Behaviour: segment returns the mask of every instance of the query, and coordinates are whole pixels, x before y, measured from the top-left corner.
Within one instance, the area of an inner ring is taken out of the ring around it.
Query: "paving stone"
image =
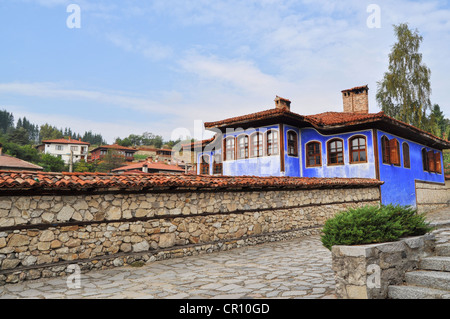
[[[35,282],[31,281],[0,287],[0,298],[33,298],[39,296],[50,299],[69,298],[75,297],[91,299],[125,298],[129,299],[152,298],[160,299],[173,298],[181,299],[198,298],[216,298],[227,299],[250,298],[301,298],[310,295],[314,298],[328,297],[334,292],[334,274],[331,269],[331,252],[322,246],[319,236],[311,236],[288,241],[276,242],[195,256],[149,262],[141,268],[125,267],[107,270],[89,272],[81,276],[81,290],[69,290],[65,278],[41,279]],[[27,297],[20,294],[31,289]]]

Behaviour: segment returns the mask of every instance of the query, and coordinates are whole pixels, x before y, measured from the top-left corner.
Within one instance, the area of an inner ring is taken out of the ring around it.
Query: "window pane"
[[[360,152],[360,161],[367,161],[366,154],[365,150],[364,152]]]

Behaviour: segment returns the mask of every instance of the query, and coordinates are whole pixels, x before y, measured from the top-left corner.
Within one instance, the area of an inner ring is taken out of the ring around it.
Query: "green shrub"
[[[333,218],[328,220],[323,227],[321,239],[323,245],[330,250],[335,245],[357,245],[395,241],[402,237],[423,235],[433,230],[426,221],[424,214],[418,214],[416,210],[410,207],[389,205],[383,206],[367,206],[362,208],[352,209],[339,213]]]

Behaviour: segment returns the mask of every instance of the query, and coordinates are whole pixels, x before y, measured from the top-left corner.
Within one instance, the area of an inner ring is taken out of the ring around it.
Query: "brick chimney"
[[[290,109],[291,101],[287,99],[282,98],[278,96],[276,96],[275,103],[277,109],[283,109],[289,111],[290,111]]]
[[[366,86],[362,86],[342,91],[343,96],[343,100],[344,112],[351,113],[366,114],[370,113],[369,112],[368,91],[369,89],[367,84]]]

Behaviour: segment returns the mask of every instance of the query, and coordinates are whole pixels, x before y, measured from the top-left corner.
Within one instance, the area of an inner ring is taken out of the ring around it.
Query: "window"
[[[207,155],[202,155],[201,157],[200,170],[200,174],[205,175],[209,175],[209,156]]]
[[[428,163],[429,172],[435,172],[435,158],[434,153],[432,150],[428,152],[427,151]]]
[[[389,140],[386,136],[381,137],[382,147],[382,153],[383,163],[386,164],[392,164],[398,166],[400,166],[400,152],[399,143],[397,139],[393,139]]]
[[[288,155],[291,156],[298,156],[298,138],[297,133],[291,130],[292,131],[288,131],[287,135],[287,139]]]
[[[226,138],[224,144],[225,142],[225,156],[224,160],[230,161],[228,160],[234,160],[235,156],[235,141],[234,137],[228,137],[230,138]]]
[[[63,145],[57,145],[55,146],[56,150],[61,151],[63,150]]]
[[[403,154],[403,164],[405,168],[410,168],[410,155],[409,144],[405,142],[402,144]]]
[[[309,142],[306,146],[306,166],[309,167],[321,166],[321,144],[318,142]]]
[[[422,154],[423,170],[425,171],[429,171],[429,169],[428,154],[426,150],[427,149],[422,149]]]
[[[331,165],[340,165],[344,164],[344,156],[343,145],[343,141],[339,139],[335,139],[328,142],[328,148],[327,146],[328,154],[328,164]]]
[[[278,131],[273,130],[269,130],[267,133],[267,155],[269,156],[274,155],[278,155]]]
[[[72,146],[70,147],[71,151],[75,151],[74,152],[78,151],[78,146]]]
[[[438,152],[434,154],[435,158],[435,172],[439,174],[443,173],[442,172],[441,158],[441,154],[442,153]]]
[[[215,175],[222,175],[223,173],[223,166],[220,154],[215,154],[214,156],[213,173]]]
[[[385,136],[384,135],[381,139],[382,149],[382,162],[385,164],[390,164],[390,146],[389,139]]]
[[[263,134],[261,133],[253,133],[255,134],[251,135],[251,144],[252,148],[251,155],[253,157],[259,157],[263,156]]]
[[[239,159],[245,159],[249,157],[249,137],[246,135],[242,135],[237,138],[237,148],[238,146],[237,157]]]
[[[350,139],[350,163],[367,163],[367,159],[366,138],[363,136],[358,136]]]
[[[396,139],[392,139],[389,141],[390,145],[390,160],[391,164],[398,166],[400,166],[400,154],[399,143]]]
[[[436,153],[432,150],[431,150],[427,152],[426,149],[422,149],[423,170],[431,173],[437,173],[441,174],[442,173],[441,154],[440,152],[436,152]]]

